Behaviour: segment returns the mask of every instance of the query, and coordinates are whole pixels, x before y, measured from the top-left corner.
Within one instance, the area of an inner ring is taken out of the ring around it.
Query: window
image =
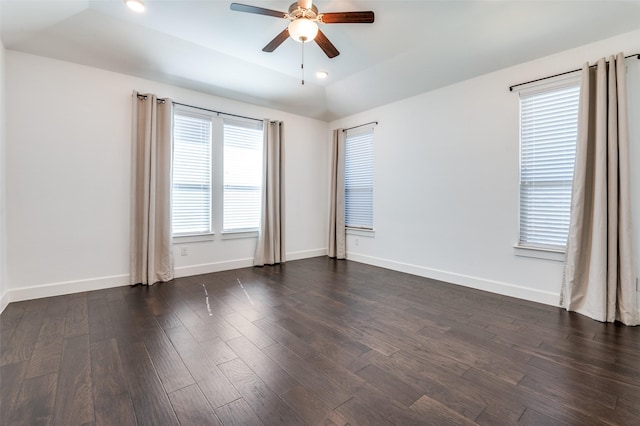
[[[174,236],[184,235],[207,234],[212,232],[211,223],[211,177],[212,125],[211,118],[203,115],[199,115],[177,110],[174,114],[173,139],[173,193],[172,216],[172,231]]]
[[[347,227],[352,228],[373,229],[373,127],[347,131],[345,146],[345,223]]]
[[[520,225],[519,246],[524,247],[565,251],[570,219],[571,196],[577,136],[577,128],[580,85],[576,78],[572,80],[545,86],[536,90],[520,92]]]
[[[261,211],[262,163],[262,154],[263,138],[262,123],[250,123],[231,120],[225,120],[224,125],[224,193],[223,202],[224,208],[223,231],[228,232],[238,232],[256,230],[260,227]]]
[[[263,126],[262,121],[220,118],[217,114],[177,105],[174,109],[173,144],[173,165],[172,232],[175,237],[186,236],[209,235],[220,230],[224,233],[234,233],[259,230],[261,207]]]

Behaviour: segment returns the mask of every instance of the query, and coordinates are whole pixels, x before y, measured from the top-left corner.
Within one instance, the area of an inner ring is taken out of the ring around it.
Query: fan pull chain
[[[301,37],[302,43],[302,50],[301,69],[301,84],[303,85],[305,84],[304,79],[304,47],[306,39],[305,37]]]

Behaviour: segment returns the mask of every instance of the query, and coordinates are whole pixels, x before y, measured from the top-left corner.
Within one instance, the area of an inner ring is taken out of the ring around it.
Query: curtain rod
[[[376,121],[372,121],[374,122],[371,122],[363,124],[356,126],[351,127],[346,129],[341,130],[344,132],[345,132],[349,130],[352,130],[357,128],[362,127],[373,124],[378,125],[378,122]]]
[[[251,117],[222,112],[200,107],[198,107],[181,103],[175,102],[173,102],[174,105],[178,105],[197,109],[209,112],[215,113],[219,115],[221,114],[224,115],[240,118],[256,121],[263,122],[264,120]]]
[[[573,70],[564,72],[549,76],[517,84],[513,85],[509,87],[509,91],[513,91],[514,88],[520,86],[552,78],[564,75],[573,73],[581,70],[583,68],[579,68]],[[633,57],[635,57],[640,60],[640,54],[633,54],[631,55],[623,57],[626,59]],[[596,66],[595,64],[590,66],[590,68]]]

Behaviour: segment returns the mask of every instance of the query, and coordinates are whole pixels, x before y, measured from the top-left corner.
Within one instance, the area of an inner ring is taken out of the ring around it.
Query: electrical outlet
[[[187,256],[188,254],[188,247],[184,246],[185,247],[181,247],[181,256]]]
[[[354,242],[355,244],[355,246],[359,246],[359,238],[355,238]]]

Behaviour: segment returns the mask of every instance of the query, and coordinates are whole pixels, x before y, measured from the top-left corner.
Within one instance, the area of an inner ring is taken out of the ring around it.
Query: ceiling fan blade
[[[327,38],[322,31],[318,30],[318,32],[314,40],[329,58],[333,58],[339,55],[340,53],[334,45]]]
[[[236,11],[256,14],[276,17],[280,18],[284,18],[288,15],[286,13],[254,6],[247,5],[236,3],[231,3],[230,8],[231,10]]]
[[[357,12],[344,12],[324,13],[320,15],[320,21],[326,24],[341,23],[374,23],[374,11],[359,11]]]
[[[272,52],[278,47],[289,37],[289,33],[288,28],[286,28],[280,33],[262,49],[262,51],[267,52]]]
[[[305,9],[310,9],[312,6],[312,1],[310,0],[298,0],[297,3],[300,8]]]

